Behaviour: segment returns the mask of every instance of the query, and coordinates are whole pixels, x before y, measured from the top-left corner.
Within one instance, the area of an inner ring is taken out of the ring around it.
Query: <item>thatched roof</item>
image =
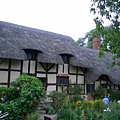
[[[117,66],[108,68],[108,66],[109,66],[112,61],[113,63],[113,55],[109,53],[104,53],[103,57],[100,57],[99,59],[98,55],[98,51],[96,50],[91,49],[87,48],[80,48],[80,53],[81,51],[82,55],[87,57],[88,60],[89,58],[89,64],[92,64],[93,66],[93,68],[91,69],[86,69],[85,76],[86,80],[92,82],[93,80],[93,82],[98,79],[101,75],[105,75],[108,76],[111,81],[115,84],[120,84],[120,66]]]
[[[63,64],[63,61],[61,56],[59,55],[62,54],[69,54],[73,56],[70,60],[70,64],[75,66],[79,66],[89,68],[92,66],[86,63],[88,63],[88,59],[85,57],[80,56],[79,49],[76,42],[70,37],[63,35],[46,31],[32,28],[27,27],[14,24],[0,21],[0,58],[16,59],[21,60],[27,60],[27,57],[24,51],[24,49],[32,49],[40,51],[41,53],[38,54],[37,61],[39,62],[50,63],[59,64]]]
[[[0,58],[14,59],[21,60],[27,60],[27,57],[25,53],[24,49],[31,49],[36,50],[41,52],[38,54],[37,61],[40,62],[46,63],[63,64],[63,62],[62,58],[59,54],[68,54],[72,56],[70,59],[70,64],[74,66],[80,66],[86,68],[85,77],[86,80],[92,82],[96,80],[102,75],[107,75],[112,82],[116,84],[120,84],[119,76],[120,72],[120,67],[117,66],[110,69],[107,69],[107,67],[112,60],[112,55],[110,54],[105,54],[102,58],[98,58],[97,53],[98,55],[98,51],[96,50],[85,48],[80,48],[77,44],[71,37],[59,34],[46,31],[27,27],[14,24],[0,21]]]

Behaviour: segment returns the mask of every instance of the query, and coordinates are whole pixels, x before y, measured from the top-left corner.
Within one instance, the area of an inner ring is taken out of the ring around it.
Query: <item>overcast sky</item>
[[[79,37],[84,37],[86,32],[89,32],[90,30],[95,28],[95,24],[93,20],[94,16],[90,11],[89,9],[91,0],[0,0],[0,20],[26,26],[36,28],[53,32],[70,36],[71,37],[76,41],[77,41]]]

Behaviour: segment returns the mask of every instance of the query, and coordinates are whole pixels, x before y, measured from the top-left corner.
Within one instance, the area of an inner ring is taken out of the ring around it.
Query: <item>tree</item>
[[[103,51],[107,51],[113,53],[111,54],[115,54],[114,55],[113,61],[114,60],[118,58],[120,58],[120,17],[119,19],[120,15],[120,0],[92,0],[91,10],[90,11],[94,13],[96,16],[96,18],[94,20],[96,24],[96,31],[97,35],[98,33],[102,35],[103,37],[104,35],[104,40],[102,44],[101,52],[99,53],[103,53]],[[104,28],[104,19],[108,20],[110,23],[110,25],[109,32],[105,33],[104,30],[105,26]],[[114,63],[115,65],[115,62]]]
[[[101,42],[101,47],[102,45],[102,43],[105,38],[106,35],[109,31],[110,27],[108,26],[103,28],[105,29],[103,30],[105,34],[103,37],[100,33],[98,34],[96,29],[93,29],[86,33],[84,38],[79,38],[77,42],[79,46],[83,47],[92,48],[93,48],[92,43],[93,38],[96,36],[98,36],[100,38]]]
[[[85,38],[79,38],[77,41],[78,46],[83,47],[86,45],[85,40]]]
[[[101,35],[103,34],[97,33],[97,29],[93,29],[86,33],[85,38],[86,40],[87,38],[87,43],[86,47],[91,48],[93,48],[92,43],[93,38],[96,36],[98,36],[100,38],[101,44],[101,48],[102,46],[102,44],[107,34],[111,28],[110,26],[106,26],[105,28],[104,26],[103,33],[104,31],[104,36]]]
[[[91,30],[85,34],[85,39],[87,39],[86,42],[87,40],[86,47],[88,48],[92,48],[92,40],[94,36],[94,33],[95,29]]]

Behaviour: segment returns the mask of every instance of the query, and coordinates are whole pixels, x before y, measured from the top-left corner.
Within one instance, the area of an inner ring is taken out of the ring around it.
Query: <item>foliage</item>
[[[17,98],[19,95],[19,90],[17,89],[5,87],[0,87],[0,93],[2,93],[2,91],[5,91],[8,99],[8,101],[10,101]],[[0,94],[0,99],[2,96],[2,94]]]
[[[7,96],[8,96],[8,94],[10,90],[10,88],[6,87],[0,87],[0,91],[1,95],[0,93],[0,98],[2,98],[2,91],[5,91]],[[1,102],[2,102],[2,101],[1,100]]]
[[[42,120],[40,118],[40,114],[38,110],[36,110],[32,112],[27,114],[27,116],[26,120]]]
[[[86,45],[87,43],[86,47],[89,48],[93,48],[92,44],[92,40],[94,36],[97,36],[94,34],[95,30],[96,29],[94,29],[90,31],[85,34],[85,39],[87,39],[87,41]]]
[[[52,115],[50,114],[55,114],[55,110],[54,109],[51,105],[43,104],[42,106],[43,110],[45,110],[47,114]]]
[[[101,46],[102,48],[102,44],[104,40],[106,35],[107,35],[111,28],[109,27],[111,26],[106,26],[105,28],[104,26],[103,33],[104,31],[104,36],[101,36],[103,35],[96,30],[98,29],[93,29],[86,33],[84,39],[87,41],[85,46],[88,48],[93,48],[92,43],[93,38],[96,36],[100,38]]]
[[[16,82],[20,85],[20,95],[17,99],[11,100],[11,101],[4,104],[0,104],[0,108],[1,108],[3,112],[7,112],[9,113],[8,120],[19,120],[17,119],[21,120],[25,119],[27,114],[32,112],[32,111],[36,110],[37,107],[40,101],[40,98],[44,96],[45,94],[44,90],[43,89],[42,82],[37,78],[30,76],[25,75],[23,74],[18,77]]]
[[[98,31],[96,28],[91,30],[85,34],[84,38],[79,38],[77,41],[78,45],[82,47],[93,48],[92,43],[93,38],[97,36],[98,37],[100,38],[101,46],[102,49],[102,45],[105,38],[107,34],[111,31],[112,27],[110,26],[105,26],[103,29],[104,35],[103,35],[99,32]],[[85,41],[86,41],[86,42],[85,43]],[[81,43],[80,44],[80,42],[81,42]],[[110,48],[109,47],[109,49],[110,49]]]
[[[70,84],[66,87],[68,88],[64,90],[64,92],[67,91],[67,94],[72,95],[81,95],[82,94],[84,89],[83,86],[79,85],[80,84],[76,84],[74,85]]]
[[[69,95],[69,98],[71,102],[77,102],[79,100],[83,100],[81,96],[82,95]]]
[[[118,90],[114,90],[111,89],[107,90],[107,93],[110,94],[110,100],[115,101],[113,100],[117,101],[120,100],[120,92]]]
[[[120,118],[120,104],[117,104],[116,101],[111,102],[113,101],[111,101],[109,105],[110,112],[103,112],[102,117],[104,119],[110,120],[108,119],[115,120],[119,120]]]
[[[92,0],[91,10],[89,11],[93,12],[96,16],[96,18],[94,20],[96,24],[96,29],[97,33],[102,34],[100,35],[105,36],[102,45],[101,53],[103,54],[103,51],[107,51],[110,52],[116,56],[113,57],[113,61],[114,60],[120,57],[120,45],[119,47],[120,39],[120,18],[119,20],[120,14],[120,0]],[[107,20],[110,24],[110,28],[108,33],[107,31],[107,35],[104,31],[104,20]],[[115,65],[118,63],[114,62],[114,66]]]
[[[7,95],[9,96],[7,96],[9,101],[13,100],[19,97],[20,95],[20,90],[18,89],[11,88]]]
[[[73,104],[74,103],[71,103],[68,99],[67,101],[69,102],[65,102],[65,103],[62,107],[60,112],[58,113],[57,118],[59,120],[109,120],[111,118],[113,120],[119,120],[120,115],[119,111],[120,105],[115,102],[111,102],[110,106],[110,110],[115,113],[113,114],[110,113],[112,112],[104,112],[105,109],[106,111],[106,105],[105,107],[101,99],[97,100],[85,101],[80,101],[80,100]]]
[[[56,112],[58,112],[61,107],[63,103],[63,100],[68,96],[64,93],[56,91],[51,91],[53,92],[50,92],[49,96],[52,100],[52,105]]]
[[[78,46],[83,47],[86,45],[85,40],[85,38],[79,38],[77,41]]]
[[[104,97],[106,93],[106,89],[104,88],[100,85],[99,85],[92,94],[92,95],[94,98],[95,99],[100,99]]]

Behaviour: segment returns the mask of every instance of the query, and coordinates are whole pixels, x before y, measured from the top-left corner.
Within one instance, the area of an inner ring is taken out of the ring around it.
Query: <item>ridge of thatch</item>
[[[85,58],[83,58],[79,56],[79,48],[77,45],[77,44],[71,37],[55,33],[37,29],[14,24],[0,21],[0,43],[1,41],[0,48],[0,58],[16,59],[21,60],[27,60],[26,53],[25,55],[24,49],[33,49],[41,52],[39,54],[36,61],[40,62],[49,63],[59,64],[63,64],[63,61],[61,56],[59,55],[62,54],[68,54],[72,56],[70,60],[70,64],[76,66],[86,67],[88,68],[92,66],[90,65],[88,65],[86,61],[89,61]]]

